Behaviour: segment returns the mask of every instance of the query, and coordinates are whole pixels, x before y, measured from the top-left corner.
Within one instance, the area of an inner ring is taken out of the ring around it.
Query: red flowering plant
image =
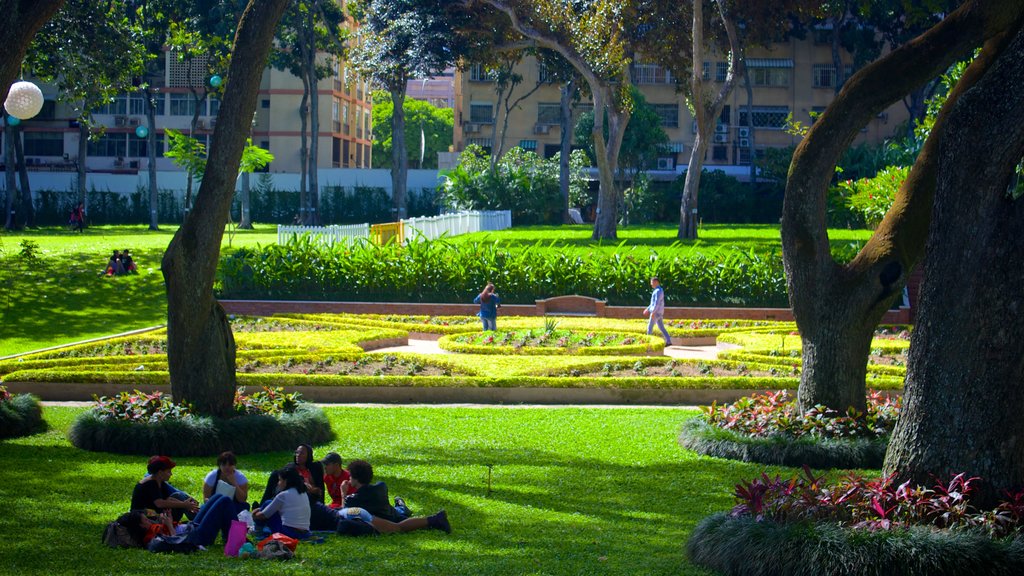
[[[896,484],[894,475],[870,479],[851,474],[832,484],[827,483],[823,476],[817,476],[805,465],[802,473],[789,479],[771,477],[764,473],[759,477],[736,485],[734,493],[736,504],[730,513],[734,517],[750,516],[758,521],[770,520],[775,522],[826,521],[857,529],[881,530],[918,525],[927,525],[945,529],[981,529],[994,537],[1003,537],[1019,533],[1024,525],[1024,492],[1007,492],[1003,501],[991,511],[979,511],[969,502],[981,479],[961,473],[946,481],[939,481],[931,488],[904,483]]]
[[[874,227],[878,225],[891,206],[897,192],[908,175],[909,167],[890,166],[880,171],[875,177],[856,180],[847,180],[839,182],[839,188],[842,195],[851,209],[862,216],[869,226]]]
[[[94,410],[100,419],[110,421],[115,420],[141,423],[162,421],[166,419],[180,419],[191,415],[191,407],[187,404],[174,403],[170,396],[160,392],[146,393],[136,390],[130,392],[123,392],[111,397],[93,397],[96,402]]]
[[[797,438],[809,435],[822,438],[850,438],[861,437],[874,438],[890,434],[893,428],[901,406],[901,399],[884,396],[879,391],[870,391],[867,398],[867,410],[863,413],[850,408],[844,415],[820,405],[805,412],[800,411],[796,401],[786,390],[744,397],[731,404],[719,406],[715,403],[708,407],[701,407],[708,424],[754,437],[765,437],[775,435],[787,435]]]
[[[237,388],[234,403],[234,407],[237,414],[242,415],[261,415],[280,416],[281,414],[294,412],[300,402],[300,393],[285,393],[283,388],[279,387],[272,388],[264,386],[261,391],[246,395],[243,388]]]
[[[4,385],[0,385],[0,403],[10,401],[12,398],[12,396]]]

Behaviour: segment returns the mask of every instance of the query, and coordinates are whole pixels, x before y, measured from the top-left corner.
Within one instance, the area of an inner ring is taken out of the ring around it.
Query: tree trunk
[[[310,225],[320,225],[320,191],[318,183],[319,118],[319,100],[316,64],[315,24],[314,20],[316,1],[313,1],[313,8],[307,12],[307,31],[309,43],[307,54],[307,72],[309,76],[308,83],[310,87],[310,131],[311,135],[308,166],[310,211]]]
[[[744,65],[743,72],[744,83],[747,98],[746,102],[747,118],[746,126],[748,135],[748,151],[750,166],[749,176],[751,185],[751,189],[756,191],[757,187],[757,172],[755,146],[755,131],[753,123],[753,112],[752,108],[753,100],[753,88],[749,73],[749,68]]]
[[[143,91],[146,107],[146,114],[148,130],[147,139],[147,151],[148,163],[147,167],[149,194],[149,211],[150,215],[149,230],[153,231],[158,230],[158,213],[159,201],[157,177],[156,153],[157,145],[156,112],[154,97],[147,86]]]
[[[630,117],[630,111],[619,111],[615,105],[615,95],[611,87],[605,86],[594,93],[594,127],[592,133],[595,155],[598,165],[600,187],[598,197],[596,220],[592,237],[596,240],[617,238],[617,217],[619,194],[615,179],[618,155],[626,127]],[[606,119],[608,123],[608,138],[606,143],[604,137],[604,123]]]
[[[572,220],[569,214],[570,202],[570,162],[572,131],[571,114],[571,103],[575,88],[575,82],[571,79],[563,86],[560,96],[560,149],[559,180],[562,209],[562,224],[571,224]]]
[[[79,118],[79,136],[76,165],[77,175],[77,192],[78,202],[82,202],[87,213],[89,209],[87,193],[87,172],[86,167],[88,140],[90,135],[90,131],[87,119]]]
[[[1,100],[6,100],[10,86],[19,75],[26,52],[33,38],[40,27],[47,22],[63,4],[65,0],[0,0],[0,13],[4,16],[5,24],[0,31],[0,92]]]
[[[17,225],[16,220],[16,213],[14,201],[17,194],[16,165],[16,160],[14,144],[16,137],[16,129],[7,121],[10,117],[5,115],[4,140],[5,174],[6,192],[5,221],[5,229],[10,230],[14,229]]]
[[[831,257],[825,218],[827,190],[840,156],[863,126],[888,106],[968,54],[987,37],[1013,25],[1023,8],[1007,0],[1000,2],[968,2],[922,36],[893,51],[851,77],[838,96],[813,125],[794,153],[784,200],[782,224],[783,257],[791,306],[803,339],[803,369],[798,397],[803,410],[821,404],[841,412],[852,406],[862,410],[864,383],[853,378],[851,353],[864,354],[855,364],[867,364],[867,350],[863,343],[904,286],[908,274],[923,254],[934,189],[938,146],[950,107],[980,76],[992,56],[989,47],[969,67],[940,112],[931,133],[887,215],[866,245],[850,264],[838,265]]]
[[[408,164],[408,157],[406,148],[404,103],[406,92],[406,83],[403,76],[400,81],[396,81],[390,88],[394,111],[392,115],[392,190],[393,210],[395,221],[405,219],[407,214],[406,203],[406,195]]]
[[[244,172],[241,176],[241,183],[240,202],[241,210],[240,221],[238,227],[240,229],[253,229],[250,212],[251,193],[250,172]]]
[[[912,338],[903,408],[886,456],[885,470],[903,479],[930,485],[933,475],[943,479],[963,471],[984,481],[977,505],[988,508],[1007,490],[1024,486],[1024,421],[1019,414],[1024,402],[1024,310],[1019,297],[1024,280],[1024,242],[1024,199],[1007,194],[1007,187],[1024,152],[1024,125],[1004,119],[1024,117],[1024,31],[1018,29],[1013,40],[971,92],[964,93],[952,112],[941,148],[933,221],[930,228],[917,327]]]
[[[707,151],[709,134],[703,136],[698,126],[698,133],[695,137],[685,176],[680,211],[680,222],[676,237],[682,239],[693,239],[697,238],[698,211],[697,206],[703,161]]]
[[[309,92],[310,92],[308,75],[302,74],[303,94],[299,107],[300,120],[300,220],[303,225],[311,225],[310,216],[308,186],[309,163],[308,134]]]
[[[845,69],[842,62],[841,55],[841,31],[846,19],[847,7],[843,2],[840,9],[842,12],[836,17],[832,18],[833,28],[831,38],[831,55],[834,68],[834,91],[837,95],[845,82]]]
[[[34,210],[32,199],[31,187],[24,155],[24,150],[22,140],[20,135],[14,139],[15,153],[18,165],[18,170],[20,185],[20,206],[22,222],[24,227],[32,227],[35,225],[34,218]]]
[[[225,312],[213,295],[213,284],[219,257],[219,249],[228,217],[241,157],[256,106],[258,90],[275,30],[289,0],[251,0],[239,22],[226,81],[224,95],[210,150],[206,173],[198,192],[194,209],[177,231],[164,255],[162,266],[168,298],[168,362],[173,398],[179,402],[190,402],[198,413],[222,416],[231,415],[235,384],[235,344]]]
[[[508,97],[507,92],[512,91],[507,82],[496,82],[496,100],[494,117],[491,128],[492,144],[490,158],[490,167],[493,172],[502,151],[504,140],[504,129],[499,133],[498,125],[503,113],[504,108],[502,104]]]

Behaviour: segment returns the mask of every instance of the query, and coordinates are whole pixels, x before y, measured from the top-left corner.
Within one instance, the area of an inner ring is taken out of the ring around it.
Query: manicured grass
[[[387,482],[392,496],[403,496],[417,514],[446,508],[454,528],[452,536],[433,531],[366,539],[329,537],[324,545],[299,544],[298,561],[286,564],[224,558],[219,545],[191,556],[156,555],[140,550],[110,550],[99,542],[104,524],[126,508],[133,483],[144,473],[144,458],[84,452],[71,447],[63,436],[79,408],[48,407],[45,413],[52,427],[46,434],[0,443],[0,498],[5,504],[0,533],[8,535],[0,551],[4,574],[126,574],[181,573],[200,574],[300,572],[304,574],[553,574],[709,574],[686,561],[683,547],[694,526],[707,515],[732,507],[731,486],[764,470],[762,466],[696,456],[675,443],[681,422],[697,412],[673,409],[559,409],[360,407],[327,408],[337,438],[331,445],[314,447],[318,457],[333,449],[345,459],[364,458],[374,464],[377,477]],[[269,471],[289,460],[289,452],[242,457],[240,467],[258,494]],[[214,461],[207,458],[180,458],[172,483],[195,494]],[[789,469],[768,468],[769,474],[789,474]]]

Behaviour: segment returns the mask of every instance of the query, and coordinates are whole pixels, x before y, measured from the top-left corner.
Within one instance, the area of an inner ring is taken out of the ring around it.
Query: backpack
[[[148,546],[148,551],[156,553],[183,553],[187,554],[196,551],[199,547],[188,539],[189,534],[180,534],[182,535],[168,536],[160,535],[152,539]]]
[[[108,523],[105,527],[102,537],[102,542],[112,548],[141,548],[143,544],[131,534],[128,529],[123,526],[116,521]]]

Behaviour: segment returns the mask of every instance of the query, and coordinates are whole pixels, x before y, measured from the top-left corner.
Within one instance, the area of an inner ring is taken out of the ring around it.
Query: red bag
[[[293,552],[295,551],[299,541],[282,533],[275,532],[257,544],[257,549],[261,551],[268,542],[275,541],[279,541],[286,547]]]

